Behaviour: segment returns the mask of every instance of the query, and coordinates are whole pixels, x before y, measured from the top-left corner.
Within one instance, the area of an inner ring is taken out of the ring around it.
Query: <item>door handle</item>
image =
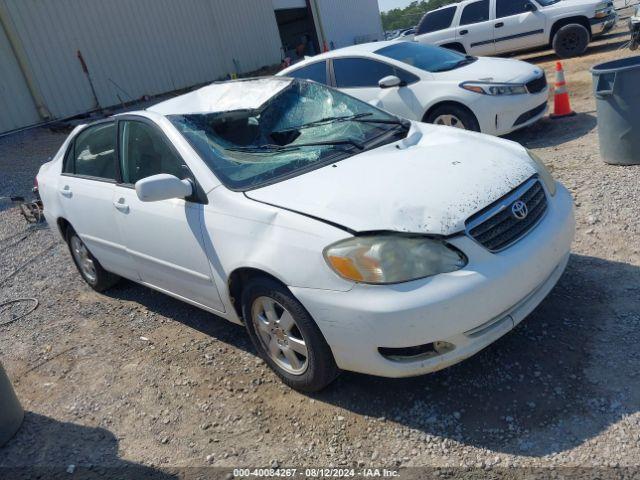
[[[462,30],[458,33],[461,35],[465,35],[469,33],[469,31],[465,29],[466,30]]]
[[[72,192],[69,186],[70,185],[66,185],[61,189],[60,190],[60,194],[64,196],[65,197],[69,198],[72,196]]]
[[[121,198],[117,201],[113,202],[115,208],[120,211],[124,213],[128,213],[129,211],[129,207],[125,202],[125,198]]]
[[[504,26],[504,23],[502,22],[497,23],[495,24],[495,28],[500,28]]]

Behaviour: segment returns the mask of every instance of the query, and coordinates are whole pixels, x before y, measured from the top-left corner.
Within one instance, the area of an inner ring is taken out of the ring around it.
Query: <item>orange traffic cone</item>
[[[575,115],[575,112],[571,109],[569,96],[566,85],[562,63],[559,60],[556,64],[556,77],[554,97],[554,112],[549,118],[555,119]]]

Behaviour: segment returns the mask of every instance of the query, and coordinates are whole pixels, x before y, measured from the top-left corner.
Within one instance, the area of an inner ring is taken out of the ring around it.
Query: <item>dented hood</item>
[[[450,235],[463,230],[467,218],[504,195],[536,173],[534,166],[523,148],[515,143],[483,135],[452,128],[413,123],[411,131],[405,140],[362,153],[341,161],[275,184],[247,192],[249,198],[326,220],[359,232],[380,230],[443,235]]]

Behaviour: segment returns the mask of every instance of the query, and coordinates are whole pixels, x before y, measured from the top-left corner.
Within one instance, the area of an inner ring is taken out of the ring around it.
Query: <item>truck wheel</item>
[[[553,39],[553,43],[552,45],[557,55],[561,58],[568,58],[581,55],[586,51],[590,38],[589,32],[583,25],[577,24],[570,24],[564,26],[557,31]]]

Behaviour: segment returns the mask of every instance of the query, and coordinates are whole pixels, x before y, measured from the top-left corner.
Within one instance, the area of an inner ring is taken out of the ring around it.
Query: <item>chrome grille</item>
[[[546,75],[543,73],[541,77],[537,78],[526,83],[527,90],[531,93],[537,93],[543,91],[547,86],[547,82]]]
[[[544,215],[547,209],[547,199],[543,186],[535,176],[513,191],[471,217],[466,221],[466,228],[468,235],[489,250],[495,252],[503,250],[518,241],[537,225]],[[524,202],[527,208],[528,212],[525,218],[519,220],[512,211],[513,204],[519,201]]]

